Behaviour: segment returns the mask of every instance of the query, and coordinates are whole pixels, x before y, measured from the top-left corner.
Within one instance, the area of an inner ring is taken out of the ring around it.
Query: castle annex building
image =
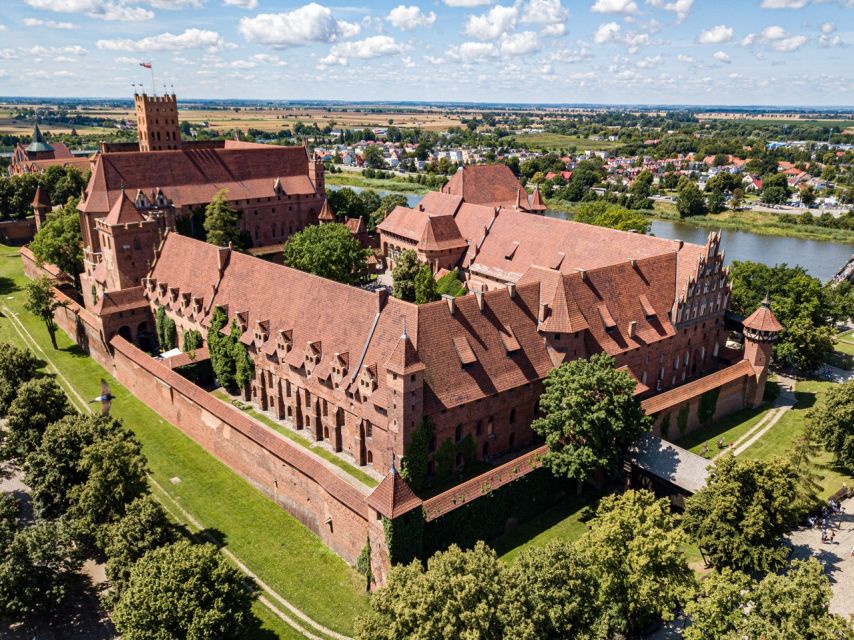
[[[8,171],[10,175],[20,175],[40,172],[51,166],[73,166],[84,172],[89,169],[89,160],[87,156],[74,156],[64,143],[56,142],[48,144],[37,123],[33,127],[32,139],[29,145],[18,143],[13,151]]]

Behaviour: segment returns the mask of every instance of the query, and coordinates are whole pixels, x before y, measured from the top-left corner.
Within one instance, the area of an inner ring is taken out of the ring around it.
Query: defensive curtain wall
[[[536,448],[477,477],[424,501],[416,497],[397,474],[392,472],[373,490],[228,404],[217,399],[121,337],[106,334],[98,318],[80,305],[69,278],[52,265],[39,265],[26,247],[20,251],[26,275],[31,278],[47,275],[57,283],[53,295],[65,304],[56,311],[56,324],[137,397],[293,515],[347,561],[354,564],[369,538],[372,570],[376,585],[383,585],[391,562],[406,562],[415,557],[424,558],[454,542],[467,546],[479,539],[494,539],[514,523],[523,522],[550,506],[571,488],[541,467],[545,447]],[[742,360],[724,370],[643,401],[644,410],[655,417],[655,432],[672,441],[722,416],[749,405],[758,377],[747,361]]]

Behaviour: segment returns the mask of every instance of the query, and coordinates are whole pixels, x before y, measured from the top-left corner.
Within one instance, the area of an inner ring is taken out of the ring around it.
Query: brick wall
[[[10,220],[0,222],[0,241],[5,244],[15,245],[28,243],[35,237],[36,229],[35,218],[31,217],[21,220]]]
[[[119,336],[112,339],[114,376],[135,396],[280,505],[321,538],[323,542],[350,563],[354,563],[366,541],[368,508],[364,501],[369,489],[348,480],[326,467],[321,461],[277,433],[256,423],[236,409],[213,397],[164,365],[154,360]]]

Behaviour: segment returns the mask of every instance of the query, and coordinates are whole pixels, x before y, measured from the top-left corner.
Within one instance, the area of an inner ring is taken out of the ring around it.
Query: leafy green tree
[[[365,266],[369,251],[364,249],[356,238],[352,235],[347,227],[342,224],[333,223],[329,224],[310,226],[292,236],[284,246],[284,262],[287,266],[346,284],[358,284],[364,277]]]
[[[408,207],[408,201],[405,195],[392,193],[381,198],[379,206],[370,213],[367,225],[370,231],[375,230],[378,224],[380,224],[391,211],[398,206]]]
[[[577,208],[573,219],[578,222],[617,229],[624,231],[635,231],[639,233],[648,233],[651,227],[650,222],[643,214],[625,208],[618,205],[610,204],[605,201],[599,200],[584,203]]]
[[[24,383],[35,377],[39,367],[39,361],[29,349],[21,349],[10,343],[0,342],[0,417],[5,417],[10,404],[18,392],[18,388]]]
[[[209,353],[214,374],[221,385],[226,388],[233,388],[235,384],[236,365],[233,354],[232,343],[229,335],[224,335],[221,330],[227,325],[227,316],[223,307],[217,306],[214,310],[207,336]]]
[[[828,326],[814,326],[809,319],[801,317],[794,320],[785,328],[784,337],[775,348],[775,354],[777,358],[803,372],[811,372],[817,370],[834,350],[834,333],[832,328]]]
[[[76,541],[74,528],[65,520],[38,522],[31,526],[19,529],[4,547],[0,547],[0,615],[11,616],[23,616],[35,613],[50,614],[61,604],[68,594],[77,572],[82,565],[82,554]]]
[[[185,638],[189,640],[202,640],[208,638],[235,640],[242,638],[250,617],[250,610],[253,597],[244,584],[245,578],[224,559],[213,544],[195,545],[186,540],[151,550],[133,565],[126,585],[115,604],[111,617],[124,640],[148,640],[152,638]]]
[[[203,346],[203,339],[201,334],[198,330],[190,329],[185,331],[182,338],[181,350],[186,353],[191,353]]]
[[[415,283],[415,304],[423,304],[441,299],[437,290],[436,281],[428,264],[422,264],[416,276]]]
[[[235,247],[240,248],[241,231],[239,227],[240,213],[227,202],[227,189],[221,189],[214,197],[205,210],[204,228],[206,233],[206,242],[221,247],[225,247],[230,243]]]
[[[775,174],[765,175],[762,179],[762,190],[760,196],[763,202],[770,204],[784,204],[791,194],[786,175],[781,173],[773,173]]]
[[[707,486],[687,500],[683,526],[707,558],[717,567],[730,567],[747,572],[762,572],[773,571],[784,565],[789,552],[782,542],[782,536],[798,523],[803,502],[799,486],[800,477],[797,470],[789,461],[778,459],[767,461],[750,460],[724,455],[711,469]]]
[[[590,640],[607,637],[607,624],[600,605],[596,572],[580,549],[571,543],[556,539],[544,547],[530,547],[509,567],[505,620],[505,637],[520,640],[534,640],[550,638],[572,638],[578,640]]]
[[[155,329],[161,352],[165,352],[175,348],[177,337],[177,329],[174,320],[167,315],[164,306],[158,306],[155,316]]]
[[[447,295],[458,297],[466,294],[466,288],[459,278],[458,269],[454,268],[453,270],[440,277],[436,284],[438,296]]]
[[[346,187],[339,189],[327,191],[327,199],[329,206],[335,215],[336,219],[340,220],[345,217],[356,218],[364,218],[370,212],[366,212],[364,208],[364,202],[356,192],[352,189]]]
[[[248,388],[254,377],[254,365],[248,353],[246,348],[240,341],[240,333],[235,321],[233,321],[231,338],[232,344],[231,348],[232,352],[232,357],[235,363],[235,382],[244,392],[248,392]]]
[[[46,276],[42,276],[37,279],[28,282],[26,286],[27,296],[25,307],[30,313],[43,320],[49,335],[53,348],[57,350],[56,333],[57,327],[54,318],[55,311],[65,305],[53,297],[53,284]]]
[[[89,415],[70,414],[49,425],[45,431],[37,448],[27,456],[24,467],[26,483],[30,486],[36,513],[42,518],[51,519],[60,517],[70,509],[72,502],[69,491],[86,481],[87,472],[81,463],[83,454],[90,445],[112,433],[125,430],[120,422],[113,418]]]
[[[165,512],[158,502],[150,495],[142,495],[127,505],[124,516],[116,522],[107,525],[102,535],[104,552],[108,558],[106,570],[113,588],[120,593],[128,581],[133,565],[150,551],[175,542],[178,538],[178,532],[169,520]]]
[[[368,215],[380,208],[382,201],[380,197],[374,189],[363,189],[358,195],[362,203],[362,210]]]
[[[79,285],[79,275],[83,270],[82,238],[80,228],[80,214],[76,209],[79,199],[73,197],[63,208],[49,213],[45,221],[29,246],[38,262],[52,264],[73,278]]]
[[[676,201],[677,210],[681,218],[706,214],[706,204],[702,193],[696,183],[689,181],[679,189]]]
[[[504,633],[503,611],[507,586],[507,569],[494,551],[481,541],[471,551],[463,551],[454,544],[445,551],[437,553],[428,560],[426,570],[417,560],[408,565],[396,565],[392,567],[385,587],[371,596],[369,613],[357,620],[355,640],[434,640],[445,638],[500,640],[506,637]]]
[[[50,201],[53,205],[66,205],[72,200],[77,201],[89,178],[89,171],[83,172],[75,167],[54,165],[48,168],[39,175],[38,179],[47,190]]]
[[[393,287],[393,296],[410,302],[414,302],[416,293],[416,280],[420,271],[420,264],[415,250],[408,249],[401,252],[398,256],[392,271]]]
[[[426,478],[428,467],[429,443],[435,432],[433,424],[429,418],[425,417],[413,432],[406,454],[401,460],[401,475],[414,490],[418,491],[422,489]]]
[[[30,379],[21,385],[8,409],[6,429],[3,435],[3,448],[7,456],[23,461],[29,453],[37,448],[44,432],[50,424],[73,412],[65,394],[52,377]]]
[[[707,192],[705,197],[707,210],[711,213],[719,213],[725,209],[725,199],[723,193],[718,190],[714,190]]]
[[[643,433],[651,428],[651,420],[644,412],[634,394],[636,381],[626,373],[615,369],[613,358],[604,353],[594,355],[590,358],[570,361],[551,371],[546,378],[539,405],[541,414],[532,424],[534,431],[544,438],[549,447],[543,463],[556,475],[565,476],[583,482],[597,469],[614,472],[618,467],[623,453]]]
[[[806,417],[807,431],[819,441],[825,449],[832,453],[839,464],[849,469],[854,469],[854,381],[850,380],[841,384],[833,385],[823,394],[819,398],[817,402],[807,413]]]
[[[677,523],[666,498],[658,499],[650,492],[630,490],[621,495],[611,495],[602,499],[589,529],[576,544],[579,551],[586,556],[598,588],[598,604],[611,638],[617,633],[637,632],[657,619],[672,620],[675,609],[692,595],[695,582],[694,573],[688,566],[683,550],[687,538]]]
[[[631,185],[629,192],[629,198],[626,205],[631,209],[648,209],[652,208],[652,202],[650,198],[652,192],[653,176],[650,171],[646,170],[640,172]]]
[[[732,193],[731,206],[733,210],[739,210],[744,200],[744,191],[741,187],[734,189]]]
[[[830,582],[824,574],[822,566],[816,559],[792,562],[784,574],[769,574],[760,581],[755,581],[745,574],[727,569],[714,573],[703,581],[699,597],[685,607],[686,614],[692,621],[683,634],[686,640],[704,640],[708,638],[719,638],[723,640],[740,640],[744,638],[756,638],[796,640],[842,640],[854,637],[854,630],[843,618],[829,613],[828,608],[831,596]]]
[[[800,199],[803,204],[808,207],[812,206],[816,201],[816,195],[814,187],[811,185],[807,185],[800,190]]]
[[[368,145],[363,152],[363,157],[365,166],[374,169],[381,169],[385,168],[385,164],[381,147],[378,145]]]

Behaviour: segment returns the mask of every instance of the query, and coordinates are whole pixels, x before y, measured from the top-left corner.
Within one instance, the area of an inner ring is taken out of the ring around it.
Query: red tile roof
[[[503,204],[512,205],[516,201],[518,192],[522,187],[521,183],[507,166],[503,164],[489,164],[485,165],[468,165],[460,168],[442,188],[441,192],[462,197],[466,202],[476,204]]]
[[[121,225],[131,223],[137,223],[143,221],[144,219],[133,202],[127,195],[124,189],[122,189],[119,196],[104,219],[105,223],[111,225]]]
[[[30,205],[34,208],[41,207],[51,210],[52,205],[46,190],[42,188],[41,184],[39,184],[35,193],[33,201]]]
[[[390,519],[394,519],[412,510],[421,506],[422,502],[413,492],[406,482],[397,471],[393,468],[367,498],[367,504],[384,516]]]
[[[767,296],[762,303],[754,312],[743,321],[743,327],[757,331],[770,332],[780,332],[784,327],[776,318],[770,307],[770,300]]]
[[[676,406],[690,399],[698,397],[707,391],[721,386],[745,376],[754,376],[755,372],[748,360],[742,360],[735,364],[708,375],[645,400],[641,404],[647,415],[654,415],[662,411]]]

